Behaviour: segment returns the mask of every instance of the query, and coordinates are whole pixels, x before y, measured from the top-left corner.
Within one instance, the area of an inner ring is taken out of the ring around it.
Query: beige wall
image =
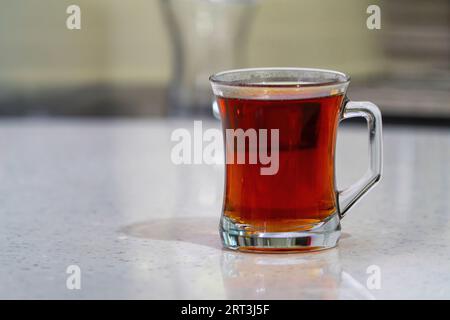
[[[101,82],[116,83],[165,84],[169,79],[171,67],[170,47],[158,0],[39,0],[0,0],[0,84],[2,89],[21,87],[36,89],[44,87],[67,86]],[[363,0],[297,0],[263,0],[259,2],[250,34],[247,59],[249,66],[304,66],[340,69],[357,77],[380,73],[385,66],[378,43],[379,31],[370,31],[365,28],[367,1]],[[78,4],[82,11],[82,31],[70,31],[65,28],[66,9],[69,4]]]

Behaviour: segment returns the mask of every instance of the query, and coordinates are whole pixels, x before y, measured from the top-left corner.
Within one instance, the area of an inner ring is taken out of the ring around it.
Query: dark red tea
[[[279,171],[273,175],[261,175],[260,168],[266,166],[259,163],[250,164],[226,163],[226,185],[224,205],[224,215],[237,223],[248,224],[252,226],[250,231],[267,232],[300,231],[309,229],[327,217],[336,212],[336,201],[334,173],[334,152],[337,126],[343,100],[343,94],[318,98],[290,100],[260,100],[217,97],[223,123],[223,129],[268,129],[279,129]],[[247,159],[251,151],[247,144],[244,151]],[[229,153],[234,150],[225,150]]]

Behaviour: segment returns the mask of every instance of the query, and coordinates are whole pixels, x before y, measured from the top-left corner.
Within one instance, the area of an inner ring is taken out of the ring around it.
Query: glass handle
[[[340,120],[357,117],[364,117],[367,121],[369,133],[369,167],[364,176],[351,186],[341,191],[338,191],[338,204],[340,217],[342,218],[349,209],[380,180],[382,171],[382,118],[379,108],[374,104],[370,102],[356,102],[350,101],[345,106]]]

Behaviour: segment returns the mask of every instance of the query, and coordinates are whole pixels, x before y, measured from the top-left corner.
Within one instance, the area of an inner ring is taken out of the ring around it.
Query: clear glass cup
[[[340,221],[349,208],[380,180],[382,169],[382,123],[380,110],[372,103],[350,101],[345,97],[350,78],[346,75],[336,71],[300,68],[260,68],[225,71],[211,76],[210,80],[215,97],[213,109],[221,120],[224,134],[226,172],[223,209],[220,225],[220,235],[226,248],[244,251],[275,252],[320,250],[336,246],[340,236]],[[369,168],[363,177],[347,189],[338,190],[335,180],[335,152],[337,128],[340,120],[360,116],[367,120],[369,135]]]

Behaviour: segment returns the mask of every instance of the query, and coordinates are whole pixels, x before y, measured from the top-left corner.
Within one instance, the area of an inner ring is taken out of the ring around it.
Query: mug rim
[[[209,77],[209,81],[213,84],[222,86],[237,87],[262,88],[295,88],[328,86],[349,84],[351,77],[342,72],[328,69],[293,67],[262,67],[260,68],[249,68],[225,70],[214,74]],[[263,71],[271,72],[282,71],[291,72],[306,72],[329,73],[336,75],[336,80],[310,83],[306,83],[300,79],[288,82],[278,81],[280,82],[275,81],[268,83],[260,82],[262,83],[246,83],[245,80],[238,81],[234,80],[225,80],[219,78],[228,75],[233,74],[257,72],[265,72]]]

